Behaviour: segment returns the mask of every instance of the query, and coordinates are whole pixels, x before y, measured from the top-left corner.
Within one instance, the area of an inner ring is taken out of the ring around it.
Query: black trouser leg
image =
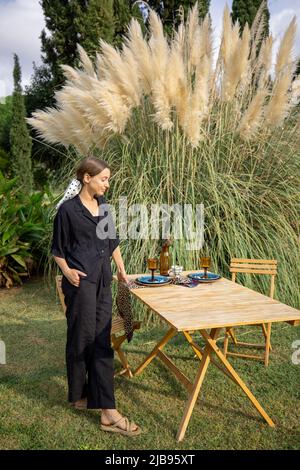
[[[99,285],[97,291],[96,318],[96,323],[95,338],[93,356],[88,368],[88,408],[115,408],[115,401],[113,392],[114,388],[114,351],[111,345],[112,302],[111,288]]]
[[[69,402],[75,402],[86,395],[88,399],[88,408],[115,408],[114,390],[113,351],[111,347],[110,340],[112,306],[111,291],[110,287],[103,287],[102,282],[101,276],[96,284],[81,279],[79,288],[72,285],[64,277],[62,287],[67,308],[67,331],[66,360],[69,392],[68,396]]]

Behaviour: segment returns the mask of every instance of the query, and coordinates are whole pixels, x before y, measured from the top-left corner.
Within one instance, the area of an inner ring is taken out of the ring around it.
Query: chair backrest
[[[232,274],[232,281],[236,282],[236,273],[242,273],[259,274],[270,275],[271,279],[269,297],[274,298],[275,282],[275,277],[277,273],[277,260],[250,259],[232,258],[230,264],[230,271]]]

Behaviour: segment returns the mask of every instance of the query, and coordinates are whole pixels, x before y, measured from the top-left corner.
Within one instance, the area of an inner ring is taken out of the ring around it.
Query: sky
[[[32,65],[33,61],[38,65],[41,64],[40,49],[41,43],[39,37],[44,25],[43,12],[38,0],[0,0],[0,97],[6,96],[12,93],[13,85],[12,73],[13,67],[13,52],[18,54],[22,70],[22,83],[23,87],[29,84],[33,69]],[[277,47],[291,19],[296,15],[298,25],[297,34],[294,51],[295,57],[300,56],[300,0],[269,0],[268,2],[271,16],[270,21],[270,29],[276,41],[273,53],[273,63],[275,60]],[[220,38],[222,29],[222,15],[226,2],[231,9],[232,0],[211,0],[210,7],[215,37],[215,48],[217,49],[220,42]]]

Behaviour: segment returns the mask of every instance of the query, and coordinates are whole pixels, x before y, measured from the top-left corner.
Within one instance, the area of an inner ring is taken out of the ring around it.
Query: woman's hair
[[[83,178],[85,173],[87,173],[92,177],[98,174],[102,171],[107,168],[110,169],[107,163],[103,160],[91,156],[86,158],[82,160],[76,171],[77,178],[83,185]]]

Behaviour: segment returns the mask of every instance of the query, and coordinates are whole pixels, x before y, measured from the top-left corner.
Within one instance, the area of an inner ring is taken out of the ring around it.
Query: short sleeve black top
[[[77,269],[87,274],[86,280],[95,283],[99,275],[99,270],[101,265],[104,279],[104,285],[110,285],[112,277],[110,258],[113,252],[120,242],[119,238],[116,232],[113,220],[104,196],[95,196],[98,201],[99,209],[99,216],[93,216],[81,201],[78,194],[75,197],[63,203],[59,208],[53,223],[53,235],[51,247],[51,253],[55,256],[65,259],[70,268]],[[98,228],[103,228],[100,232]]]

